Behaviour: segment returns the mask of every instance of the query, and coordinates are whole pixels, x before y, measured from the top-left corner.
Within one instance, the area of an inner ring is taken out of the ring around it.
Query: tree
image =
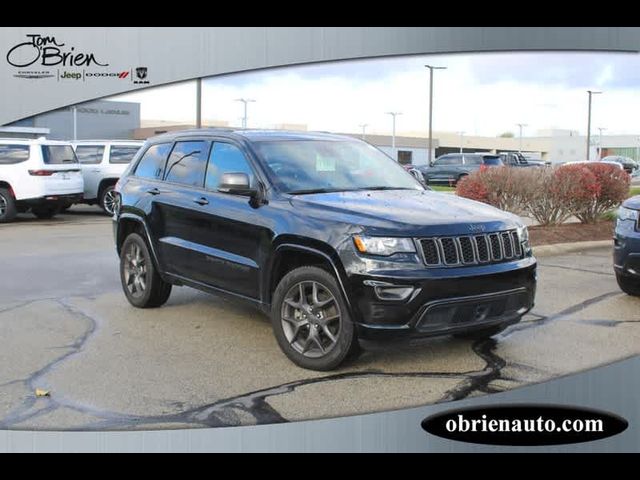
[[[512,132],[509,131],[505,132],[504,132],[499,135],[500,138],[514,138],[515,136],[516,135]]]

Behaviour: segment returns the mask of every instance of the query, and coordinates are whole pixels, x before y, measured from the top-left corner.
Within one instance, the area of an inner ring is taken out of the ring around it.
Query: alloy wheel
[[[110,191],[106,192],[103,198],[103,207],[106,212],[110,215],[114,215],[117,209],[118,201],[117,193],[113,190],[108,190]]]
[[[3,195],[0,195],[0,217],[4,216],[6,214],[8,206],[8,203],[6,199]]]
[[[125,253],[124,276],[125,284],[127,289],[132,296],[137,297],[144,295],[147,284],[147,269],[146,260],[139,245],[136,243],[131,243],[131,244]]]
[[[316,281],[302,281],[291,287],[285,296],[282,306],[281,319],[284,334],[291,347],[299,353],[310,358],[318,358],[326,355],[336,346],[342,326],[342,317],[338,303],[335,297],[327,287]]]

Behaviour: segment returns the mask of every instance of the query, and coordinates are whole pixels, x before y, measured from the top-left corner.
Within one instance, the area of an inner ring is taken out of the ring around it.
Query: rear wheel
[[[101,193],[99,201],[101,207],[107,215],[113,216],[117,208],[117,204],[118,200],[117,198],[117,194],[115,190],[115,185],[111,185],[104,188]]]
[[[632,296],[640,296],[640,280],[634,278],[629,276],[623,275],[616,273],[617,282],[621,290],[625,293]]]
[[[44,220],[53,218],[59,211],[59,207],[55,206],[40,206],[32,208],[32,213],[39,219]]]
[[[134,306],[140,308],[153,308],[162,306],[169,298],[173,286],[161,278],[154,264],[145,240],[138,233],[132,233],[125,240],[121,249],[120,262],[120,272],[122,288],[129,302]]]
[[[15,202],[13,195],[8,191],[10,190],[4,188],[0,188],[0,223],[7,223],[12,221],[16,217],[17,213]]]
[[[333,275],[321,268],[307,266],[296,269],[285,275],[274,292],[271,317],[274,333],[281,349],[290,360],[300,367],[313,370],[324,371],[335,369],[346,359],[355,356],[359,350],[355,329],[338,285]]]

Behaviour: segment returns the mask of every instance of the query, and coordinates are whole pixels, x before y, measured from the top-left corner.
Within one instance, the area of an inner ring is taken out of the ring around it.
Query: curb
[[[600,241],[587,241],[568,243],[564,243],[536,246],[532,247],[534,256],[539,257],[545,257],[585,251],[605,247],[613,247],[613,240],[602,240]]]

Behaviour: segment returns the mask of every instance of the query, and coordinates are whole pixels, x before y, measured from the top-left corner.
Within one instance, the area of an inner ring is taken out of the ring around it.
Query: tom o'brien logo
[[[96,79],[111,79],[126,80],[136,84],[149,84],[147,67],[141,67],[110,71],[103,67],[109,67],[109,64],[92,52],[80,51],[73,46],[69,46],[54,36],[38,34],[26,34],[26,40],[16,44],[7,51],[6,60],[10,65],[18,69],[13,76],[18,78],[33,79],[54,78],[60,81],[84,81]]]

